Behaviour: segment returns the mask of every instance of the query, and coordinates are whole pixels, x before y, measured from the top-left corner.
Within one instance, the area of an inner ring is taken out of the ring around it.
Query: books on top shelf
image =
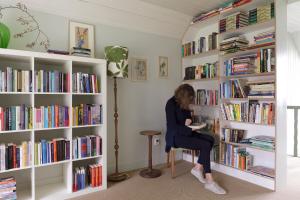
[[[216,63],[207,63],[203,65],[194,66],[188,67],[186,67],[185,71],[185,75],[184,80],[190,80],[211,79],[216,78],[218,74],[218,62],[214,62]]]
[[[53,92],[57,93],[64,92],[69,92],[70,90],[70,78],[69,73],[64,73],[57,71],[52,71],[38,70],[40,71],[35,71],[35,79],[34,84],[35,92]]]
[[[71,52],[71,55],[76,56],[87,57],[91,57],[91,49],[84,48],[74,47],[73,48]]]
[[[32,107],[24,105],[19,106],[0,107],[0,131],[20,130],[32,129],[33,127],[33,118]]]
[[[273,80],[267,80],[265,81],[248,81],[247,84],[249,86],[249,90],[248,97],[249,99],[262,98],[275,98],[275,81]]]
[[[196,105],[207,106],[214,106],[218,105],[218,91],[216,90],[212,90],[198,89],[196,92],[196,96],[195,103]]]
[[[57,162],[67,160],[71,159],[70,158],[70,141],[66,139],[62,138],[56,138],[58,139],[53,139],[50,141],[44,140],[46,139],[41,139],[40,142],[35,143],[34,147],[35,155],[35,159],[34,161],[35,165],[39,165],[44,164]]]
[[[226,128],[222,128],[222,132],[221,139],[222,141],[227,142],[239,143],[244,139],[246,135],[246,131],[244,130],[236,129]]]
[[[75,192],[84,189],[88,187],[98,187],[102,186],[102,165],[100,164],[93,164],[86,167],[77,167],[74,169],[73,176],[73,192]]]
[[[73,120],[73,126],[88,125],[94,125],[101,124],[103,119],[102,118],[102,105],[94,104],[81,104],[77,106],[74,106],[72,110]]]
[[[51,105],[49,106],[42,106],[35,108],[35,117],[36,115],[35,124],[35,128],[50,128],[65,127],[69,126],[69,109],[67,106],[55,105]]]
[[[13,177],[8,177],[6,178],[0,178],[0,199],[7,200],[12,200],[17,199],[17,194],[16,179]]]
[[[187,43],[182,45],[182,57],[183,57],[200,54],[206,52],[218,49],[218,33],[214,32],[206,37],[200,37],[199,40],[190,42]]]
[[[0,144],[0,171],[3,171],[16,168],[23,168],[31,165],[31,142],[24,141],[19,145],[12,143],[6,144],[8,145],[2,144]]]
[[[77,138],[73,139],[73,159],[76,159],[90,157],[101,155],[102,155],[102,139],[100,136],[90,135],[89,136],[79,137],[75,137]]]
[[[72,74],[72,78],[73,92],[76,93],[99,93],[100,91],[99,82],[96,75],[94,74],[90,74],[78,72],[79,73],[74,73]]]
[[[245,37],[241,36],[237,36],[235,37],[231,37],[222,41],[220,44],[220,51],[224,54],[234,53],[240,51],[244,50],[248,47],[249,43],[249,42]]]
[[[253,166],[254,159],[253,155],[249,154],[250,153],[246,151],[246,148],[234,146],[235,145],[228,144],[224,143],[226,144],[222,144],[221,149],[221,158],[220,163],[235,168],[245,171],[249,170],[250,167]]]
[[[219,32],[221,33],[229,31],[238,29],[243,27],[248,26],[248,22],[249,18],[248,14],[245,12],[240,11],[240,12],[235,13],[226,17],[226,18],[220,20],[219,25]]]
[[[216,9],[212,10],[206,13],[201,13],[193,17],[191,24],[194,24],[198,22],[203,21],[209,18],[219,15],[219,9]]]
[[[263,166],[259,166],[261,165],[257,166],[251,166],[249,169],[250,172],[264,176],[271,178],[275,178],[275,169]]]
[[[30,70],[22,70],[14,69],[11,67],[7,67],[4,71],[0,70],[0,92],[31,92],[32,90],[32,71]]]
[[[259,124],[272,125],[274,124],[275,112],[275,108],[274,103],[266,103],[255,101],[251,100],[253,101],[249,101],[249,118],[248,118],[250,123],[255,123]]]

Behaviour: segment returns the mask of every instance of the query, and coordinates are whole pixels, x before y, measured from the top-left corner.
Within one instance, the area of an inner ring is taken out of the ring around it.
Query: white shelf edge
[[[30,132],[34,130],[35,129],[27,129],[25,130],[14,130],[0,131],[0,134],[4,134],[15,133]]]
[[[78,128],[91,127],[100,127],[104,125],[102,124],[97,124],[93,125],[82,125],[76,126],[72,126],[72,128]]]
[[[54,162],[45,164],[35,165],[33,166],[36,168],[44,167],[56,165],[67,163],[71,162],[71,160],[63,160],[65,161]]]
[[[42,128],[32,129],[35,131],[41,131],[54,130],[68,129],[71,127],[69,126],[67,127],[62,127],[48,128]]]
[[[19,171],[23,170],[30,169],[33,167],[31,166],[26,166],[28,167],[19,168],[15,168],[7,170],[1,171],[0,170],[0,174],[11,172]]]
[[[92,159],[98,158],[102,158],[102,155],[96,155],[98,156],[93,156],[81,158],[72,159],[72,161],[78,161]]]
[[[72,93],[72,95],[77,96],[100,96],[103,94],[101,93]]]

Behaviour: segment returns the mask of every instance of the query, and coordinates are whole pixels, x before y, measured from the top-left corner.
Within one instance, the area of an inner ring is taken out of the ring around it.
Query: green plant
[[[9,29],[5,24],[1,23],[0,24],[0,48],[7,48],[10,40],[10,31]]]

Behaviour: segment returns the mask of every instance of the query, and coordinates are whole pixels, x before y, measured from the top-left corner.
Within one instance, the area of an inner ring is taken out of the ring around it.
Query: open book
[[[194,124],[187,126],[190,128],[194,129],[195,130],[199,130],[205,127],[206,127],[207,124],[205,123],[194,123]]]

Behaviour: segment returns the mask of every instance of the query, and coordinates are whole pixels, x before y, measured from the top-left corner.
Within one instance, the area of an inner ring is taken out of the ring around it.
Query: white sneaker
[[[206,189],[216,194],[218,194],[222,195],[226,194],[226,191],[215,182],[214,181],[210,183],[205,183],[205,189]]]
[[[191,171],[191,174],[195,176],[201,183],[205,183],[206,182],[204,176],[203,175],[203,171],[195,168],[194,167]]]

